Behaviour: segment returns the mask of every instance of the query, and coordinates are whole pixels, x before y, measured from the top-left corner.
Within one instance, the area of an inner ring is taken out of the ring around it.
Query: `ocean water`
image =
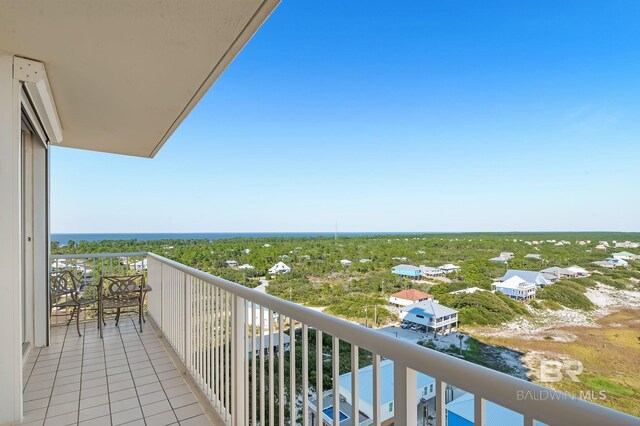
[[[294,238],[325,237],[333,237],[335,234],[331,232],[287,232],[280,233],[258,232],[249,232],[247,233],[57,233],[51,234],[51,241],[61,244],[66,244],[70,241],[78,242],[83,241],[92,242],[106,240],[130,240],[135,239],[143,241],[147,241],[169,239],[206,239],[210,240],[236,238],[275,238],[279,237]],[[418,232],[405,232],[401,233],[397,232],[340,232],[336,234],[341,237],[369,236],[382,235],[412,235],[423,234]]]

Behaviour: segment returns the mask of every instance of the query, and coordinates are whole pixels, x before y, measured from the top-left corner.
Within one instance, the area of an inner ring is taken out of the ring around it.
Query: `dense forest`
[[[587,288],[599,282],[619,288],[638,286],[638,262],[632,262],[632,267],[613,270],[594,267],[590,262],[603,259],[612,252],[625,250],[640,254],[639,249],[594,249],[599,241],[640,241],[640,234],[608,233],[474,233],[465,234],[390,235],[358,237],[237,238],[213,240],[108,240],[95,242],[71,241],[67,245],[52,244],[52,254],[152,252],[204,271],[250,287],[258,286],[260,278],[268,280],[267,292],[275,296],[309,306],[325,308],[328,313],[372,326],[386,324],[397,320],[396,314],[388,307],[387,296],[401,289],[416,288],[434,294],[442,303],[459,310],[462,325],[489,325],[501,323],[527,313],[522,304],[492,293],[448,294],[455,290],[471,287],[490,289],[491,283],[509,268],[538,270],[551,266],[579,265],[597,272],[590,278],[564,280],[539,292],[537,300],[531,306],[557,309],[562,306],[588,310],[594,307],[584,294]],[[459,272],[448,276],[446,280],[437,279],[414,281],[392,274],[390,268],[401,263],[436,267],[445,263],[453,263],[462,267]],[[293,269],[290,273],[270,277],[268,269],[281,260]],[[489,262],[503,251],[513,252],[515,257],[508,265]],[[228,260],[251,265],[256,269],[240,269],[224,266]],[[541,259],[524,258],[526,254],[539,254]],[[339,262],[344,258],[354,263],[346,267]],[[557,241],[567,241],[571,244],[555,245]]]

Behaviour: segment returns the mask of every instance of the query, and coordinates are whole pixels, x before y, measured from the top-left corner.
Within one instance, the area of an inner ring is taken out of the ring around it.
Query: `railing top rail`
[[[149,257],[202,281],[212,284],[235,295],[289,317],[350,343],[393,360],[397,366],[404,366],[435,378],[536,420],[552,425],[586,425],[607,424],[625,426],[637,426],[639,421],[636,417],[602,406],[529,382],[408,342],[390,336],[293,303],[243,286],[206,273],[152,253],[147,253]],[[543,398],[550,393],[554,393],[551,397]]]
[[[105,258],[128,257],[133,257],[146,256],[149,254],[146,252],[125,252],[121,253],[95,253],[73,254],[53,254],[49,257],[54,260],[57,259],[76,259],[99,258]]]

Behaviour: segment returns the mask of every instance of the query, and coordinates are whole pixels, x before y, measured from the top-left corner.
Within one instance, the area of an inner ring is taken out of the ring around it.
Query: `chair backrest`
[[[128,298],[140,296],[145,285],[145,279],[143,274],[135,274],[137,275],[121,276],[103,276],[100,280],[100,289],[99,293],[101,297],[114,298]]]
[[[71,271],[67,270],[63,270],[50,273],[50,286],[51,302],[56,303],[57,299],[64,296],[75,295],[78,290],[78,281]]]

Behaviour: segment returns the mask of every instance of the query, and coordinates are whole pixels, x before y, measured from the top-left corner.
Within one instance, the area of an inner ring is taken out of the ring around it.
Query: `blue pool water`
[[[331,406],[324,409],[323,408],[323,413],[328,416],[332,421],[333,419],[333,406]],[[349,418],[346,414],[341,411],[339,411],[339,421],[341,422]]]

